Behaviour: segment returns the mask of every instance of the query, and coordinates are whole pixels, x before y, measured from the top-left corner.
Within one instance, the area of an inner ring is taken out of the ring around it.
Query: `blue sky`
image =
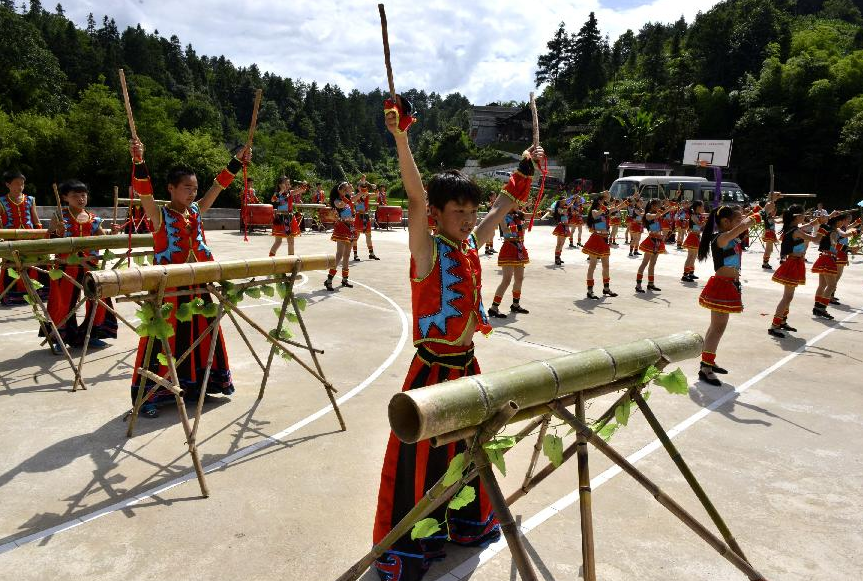
[[[446,94],[458,90],[477,105],[500,100],[526,100],[533,87],[536,60],[562,20],[570,31],[577,31],[594,10],[601,30],[613,40],[629,27],[636,31],[647,21],[673,22],[683,14],[687,21],[716,4],[716,0],[614,0],[602,3],[592,0],[530,2],[506,0],[480,0],[472,2],[444,0],[426,4],[402,0],[386,3],[396,87],[414,87]],[[63,3],[67,16],[82,27],[91,11],[99,24],[104,13],[114,18],[121,29],[139,23],[149,31],[158,30],[162,36],[178,35],[184,46],[190,42],[199,54],[224,55],[240,67],[256,63],[260,69],[296,79],[338,84],[344,91],[356,88],[363,90],[386,86],[378,12],[374,1],[345,1],[247,0],[243,2],[220,0],[81,0]]]

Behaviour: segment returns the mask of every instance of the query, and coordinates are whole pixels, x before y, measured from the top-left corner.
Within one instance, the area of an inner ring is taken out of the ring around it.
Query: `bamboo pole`
[[[646,339],[619,346],[591,350],[484,374],[466,377],[436,385],[399,393],[392,397],[388,410],[391,427],[400,440],[411,443],[481,424],[505,401],[513,400],[522,408],[537,406],[576,392],[605,385],[620,379],[634,376],[664,358],[670,361],[677,361],[697,356],[702,351],[703,339],[691,331],[653,339]]]
[[[283,328],[288,305],[293,292],[294,284],[298,270],[298,263],[295,262],[292,270],[290,274],[287,278],[287,286],[285,296],[283,299],[279,315],[276,329],[275,338],[279,339]],[[277,349],[275,345],[271,344],[266,366],[264,370],[262,381],[259,389],[258,400],[263,398],[273,360]]]
[[[633,397],[648,423],[677,467],[693,491],[729,546],[733,550],[744,559],[748,560],[727,525],[686,463],[651,409],[637,390]]]
[[[15,251],[24,256],[36,256],[54,254],[74,254],[72,253],[126,248],[130,242],[126,236],[118,235],[106,235],[104,236],[70,237],[49,239],[23,240],[0,242],[0,258],[9,259]],[[136,248],[152,247],[153,239],[151,233],[132,236],[132,246]]]
[[[532,117],[532,129],[533,147],[535,148],[539,146],[539,124],[537,108],[536,103],[535,96],[534,92],[530,92],[530,106]]]
[[[257,89],[255,95],[254,103],[248,136],[246,144],[246,148],[251,148],[253,141],[257,123],[258,113],[262,97],[262,89]]]
[[[396,93],[394,85],[394,81],[392,69],[388,33],[388,26],[384,3],[379,3],[378,7],[381,23],[382,36],[385,64],[389,90],[393,103],[397,103]]]
[[[62,203],[59,192],[58,187],[56,183],[52,183],[52,187],[54,195],[57,208],[57,216],[58,220],[62,223]]]
[[[220,281],[288,273],[294,268],[295,263],[299,263],[299,271],[324,270],[335,266],[335,257],[331,255],[290,256],[226,261],[215,261],[134,267],[122,270],[98,271],[87,273],[84,285],[88,296],[101,298],[133,293],[157,290],[164,279],[168,288],[201,285]]]
[[[764,577],[725,543],[700,523],[680,505],[666,494],[654,483],[623,456],[598,436],[585,424],[558,403],[552,401],[548,408],[560,418],[566,422],[595,447],[649,492],[654,498],[728,561],[754,581],[764,581]]]
[[[579,503],[582,541],[583,575],[585,581],[596,581],[594,549],[594,537],[592,523],[592,508],[590,478],[588,458],[587,440],[582,434],[578,434],[576,441],[577,453],[577,462],[579,486]],[[582,393],[577,396],[576,411],[576,416],[579,421],[585,423],[585,399]]]
[[[123,204],[124,205],[129,205],[131,211],[131,207],[141,207],[141,202],[140,198],[124,198],[117,198],[117,205]],[[168,204],[171,200],[155,199],[153,201],[158,205],[163,206]]]
[[[112,227],[116,226],[118,218],[118,194],[119,188],[115,185],[113,188],[113,208],[112,223]]]
[[[121,67],[118,72],[127,118],[132,138],[132,140],[138,140],[138,138],[131,106],[124,71]]]
[[[210,345],[204,377],[199,394],[195,413],[194,422],[191,433],[191,437],[194,441],[196,437],[202,413],[214,357],[216,345],[218,341],[219,327],[222,318],[225,312],[224,305],[220,303],[218,309],[217,315],[209,332],[211,337]]]
[[[526,488],[530,481],[539,458],[539,455],[543,446],[543,441],[549,425],[551,417],[550,414],[543,417],[539,434],[533,450],[532,456],[521,487],[526,492],[527,492]],[[508,499],[506,504],[512,504]]]
[[[49,234],[49,229],[0,229],[0,241],[34,240],[48,238]]]
[[[146,377],[141,375],[135,401],[132,410],[129,420],[129,425],[127,429],[127,437],[131,438],[137,419],[141,407],[145,399],[144,395],[146,383]],[[144,356],[141,367],[148,369],[152,357],[152,353],[155,341],[155,339],[152,335],[147,338]],[[159,288],[159,292],[154,303],[157,309],[161,306],[165,291],[165,285],[163,281]],[[147,391],[155,391],[155,385],[153,389]],[[148,398],[151,393],[147,393]]]

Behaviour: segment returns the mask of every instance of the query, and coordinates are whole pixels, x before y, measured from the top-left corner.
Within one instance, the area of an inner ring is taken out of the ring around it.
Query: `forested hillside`
[[[767,165],[775,165],[780,190],[817,193],[841,204],[860,199],[863,188],[863,0],[727,0],[691,22],[648,23],[611,41],[593,15],[576,32],[566,13],[545,54],[539,55],[536,75],[545,146],[567,164],[569,177],[588,177],[601,184],[603,151],[611,152],[611,180],[618,161],[678,162],[686,138],[734,138],[730,176],[753,193],[767,188]],[[156,181],[172,163],[188,163],[208,182],[227,160],[226,148],[244,141],[256,87],[264,90],[251,174],[265,191],[279,174],[310,180],[340,180],[342,167],[352,178],[363,172],[397,187],[397,169],[382,121],[382,91],[346,93],[334,85],[319,86],[314,79],[293,79],[232,64],[228,57],[198,55],[192,46],[134,26],[120,31],[110,16],[90,20],[82,30],[66,18],[59,4],[50,12],[37,0],[17,7],[12,0],[0,0],[0,37],[5,39],[0,58],[0,169],[21,168],[29,177],[28,189],[47,205],[52,181],[76,176],[93,185],[97,203],[107,202],[112,185],[129,183],[128,135],[116,70],[126,70],[139,133],[148,148],[148,160]],[[413,89],[405,92],[417,109],[420,123],[412,130],[418,160],[423,170],[460,166],[469,155],[492,160],[496,152],[477,150],[467,137],[470,102],[461,94],[441,95]],[[236,202],[236,184],[219,204]]]

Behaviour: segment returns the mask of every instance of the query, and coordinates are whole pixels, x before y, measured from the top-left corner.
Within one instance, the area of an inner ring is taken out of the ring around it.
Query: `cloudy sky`
[[[576,32],[594,10],[603,34],[609,34],[612,41],[629,27],[636,31],[647,21],[671,22],[683,15],[689,23],[698,11],[707,11],[717,0],[526,0],[438,0],[431,2],[393,0],[386,2],[392,58],[396,87],[414,87],[446,94],[458,90],[477,105],[500,100],[525,100],[532,89],[536,60],[562,20],[570,31]],[[66,0],[63,4],[68,17],[83,27],[91,11],[100,25],[104,13],[115,19],[120,30],[139,23],[149,31],[157,30],[164,37],[176,34],[184,46],[190,42],[199,55],[224,55],[236,65],[246,66],[256,62],[260,69],[296,79],[338,84],[343,90],[357,89],[364,90],[386,86],[378,11],[374,1],[292,0],[207,0]]]

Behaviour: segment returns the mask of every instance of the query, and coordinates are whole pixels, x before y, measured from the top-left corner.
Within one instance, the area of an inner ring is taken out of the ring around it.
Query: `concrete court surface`
[[[201,499],[175,412],[168,406],[157,420],[140,419],[136,436],[127,440],[122,418],[129,406],[129,382],[138,337],[124,327],[114,344],[90,356],[85,369],[89,390],[72,394],[69,367],[39,344],[33,320],[24,307],[0,309],[0,444],[0,578],[20,581],[54,579],[129,580],[159,579],[256,580],[334,579],[369,549],[381,464],[388,432],[386,409],[390,396],[400,389],[411,356],[407,237],[402,229],[373,234],[380,262],[369,261],[361,240],[361,262],[351,264],[355,288],[329,293],[322,290],[323,273],[309,273],[298,292],[310,299],[305,318],[315,344],[325,349],[321,364],[340,394],[348,431],[340,432],[321,386],[297,365],[277,360],[265,398],[256,400],[261,373],[230,323],[224,325],[237,392],[232,399],[206,405],[199,440],[212,497]],[[689,398],[654,387],[651,404],[667,430],[684,423],[674,439],[755,567],[771,580],[859,579],[863,561],[863,460],[859,451],[863,440],[863,269],[857,256],[838,287],[843,306],[831,308],[837,319],[831,323],[811,318],[814,276],[797,293],[789,321],[800,330],[781,342],[765,334],[781,289],[760,266],[759,244],[744,257],[745,314],[732,317],[717,360],[731,371],[719,389],[697,382],[697,360],[680,365],[691,382]],[[673,250],[659,259],[657,282],[663,292],[634,295],[636,260],[627,258],[623,245],[612,254],[612,286],[621,296],[597,302],[584,300],[585,258],[578,250],[564,250],[564,268],[552,268],[554,239],[548,226],[539,226],[527,238],[531,257],[522,302],[531,314],[495,321],[495,334],[475,340],[481,367],[491,370],[581,350],[689,329],[704,334],[710,313],[697,306],[698,287],[679,282],[685,253]],[[606,471],[612,464],[591,448],[598,580],[745,579],[626,475]],[[577,579],[582,565],[575,462],[568,463],[514,506],[540,579]],[[610,442],[626,455],[637,453],[637,466],[711,528],[708,518],[638,413]],[[497,543],[484,551],[452,547],[446,560],[435,564],[426,579],[510,580],[517,577],[506,547]],[[256,232],[247,244],[237,232],[213,231],[208,238],[218,259],[265,256],[272,238]],[[505,494],[520,486],[533,444],[531,439],[507,454],[508,475],[501,480]],[[272,300],[264,298],[241,305],[266,329],[275,325]],[[328,235],[314,233],[297,240],[297,253],[335,252]],[[488,307],[499,279],[495,258],[484,258],[484,302]],[[610,400],[593,401],[587,415],[598,416]],[[699,288],[711,272],[710,264],[698,264]],[[262,337],[249,336],[258,354],[268,353]],[[123,302],[120,311],[131,317],[135,308]]]

